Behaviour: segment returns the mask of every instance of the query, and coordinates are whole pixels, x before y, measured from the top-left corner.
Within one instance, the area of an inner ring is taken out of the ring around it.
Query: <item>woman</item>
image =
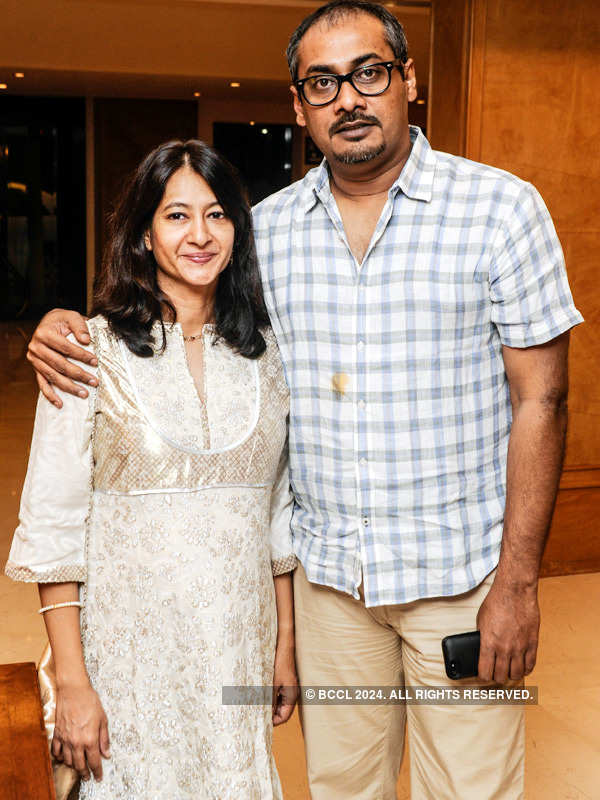
[[[289,399],[276,344],[263,306],[249,210],[234,171],[215,151],[194,140],[162,144],[142,162],[112,217],[112,234],[95,292],[95,317],[88,323],[97,365],[98,387],[85,403],[64,393],[62,412],[40,397],[20,517],[5,573],[16,580],[37,581],[57,675],[57,711],[52,753],[82,774],[80,798],[251,799],[281,798],[281,789],[271,753],[272,724],[287,720],[296,699],[290,571],[296,566],[289,530],[292,503],[287,470],[286,437]],[[222,686],[270,686],[280,695],[275,705],[224,705]]]

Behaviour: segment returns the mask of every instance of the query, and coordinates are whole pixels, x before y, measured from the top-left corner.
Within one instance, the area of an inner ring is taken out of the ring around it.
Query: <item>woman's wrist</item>
[[[288,642],[294,643],[295,635],[295,631],[293,619],[285,621],[278,621],[277,634],[277,644]]]
[[[276,656],[279,658],[283,658],[287,657],[293,660],[295,659],[295,639],[292,631],[291,637],[290,635],[277,636],[276,645]]]
[[[57,670],[56,675],[56,684],[58,690],[87,688],[91,685],[85,668],[80,669],[70,669],[62,671]]]

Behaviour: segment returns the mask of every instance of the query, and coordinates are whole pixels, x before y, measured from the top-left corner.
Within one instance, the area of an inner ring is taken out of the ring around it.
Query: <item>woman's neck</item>
[[[214,302],[207,306],[199,307],[197,304],[191,308],[186,306],[175,305],[177,316],[177,320],[180,324],[184,336],[192,336],[201,332],[204,325],[214,321]]]
[[[200,287],[203,291],[195,291],[188,292],[177,287],[169,286],[168,290],[162,287],[164,292],[175,309],[177,317],[177,322],[181,325],[184,336],[192,336],[201,332],[204,325],[214,321],[214,314],[216,291],[216,285],[212,287]]]

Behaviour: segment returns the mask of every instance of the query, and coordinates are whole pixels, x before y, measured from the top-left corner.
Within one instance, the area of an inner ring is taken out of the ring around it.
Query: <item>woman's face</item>
[[[204,292],[208,289],[215,291],[219,275],[227,266],[232,254],[235,234],[233,222],[226,217],[213,191],[205,180],[189,167],[184,166],[172,175],[167,183],[163,197],[153,217],[151,228],[145,238],[146,247],[153,252],[157,266],[157,277],[160,288],[168,295],[185,289]]]

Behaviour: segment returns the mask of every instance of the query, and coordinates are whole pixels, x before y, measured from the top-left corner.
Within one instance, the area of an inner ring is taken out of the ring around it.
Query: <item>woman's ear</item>
[[[148,230],[144,235],[144,240],[145,246],[148,251],[152,251],[152,245],[150,233]]]

